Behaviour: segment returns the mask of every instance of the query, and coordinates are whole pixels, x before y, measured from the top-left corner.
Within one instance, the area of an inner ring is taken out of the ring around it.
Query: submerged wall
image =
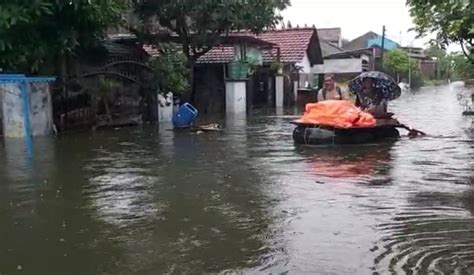
[[[30,110],[31,124],[33,136],[43,136],[51,134],[53,129],[53,119],[52,104],[52,100],[49,88],[49,84],[45,82],[39,83],[30,83],[29,86],[29,104]]]
[[[25,117],[23,98],[20,87],[21,83],[5,83],[0,85],[0,99],[2,116],[3,133],[5,137],[16,138],[22,138],[26,136]],[[51,134],[53,128],[52,105],[51,97],[49,89],[49,84],[45,82],[31,82],[27,84],[28,100],[27,104],[28,108],[31,132],[32,136],[42,136]]]

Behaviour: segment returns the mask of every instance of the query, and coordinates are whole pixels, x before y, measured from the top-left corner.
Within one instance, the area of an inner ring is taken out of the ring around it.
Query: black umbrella
[[[350,81],[348,86],[351,92],[355,94],[360,94],[363,89],[363,80],[366,78],[372,78],[374,82],[375,88],[380,91],[384,99],[389,100],[393,100],[401,96],[401,89],[393,78],[386,74],[382,72],[376,71],[370,71],[368,72],[364,72],[359,75]]]

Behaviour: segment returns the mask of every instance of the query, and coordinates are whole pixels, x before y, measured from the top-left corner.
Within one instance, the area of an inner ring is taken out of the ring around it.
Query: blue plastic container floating
[[[179,110],[176,113],[173,118],[173,124],[175,128],[187,128],[192,126],[198,115],[198,111],[195,107],[188,103],[184,103],[184,104],[180,106]]]

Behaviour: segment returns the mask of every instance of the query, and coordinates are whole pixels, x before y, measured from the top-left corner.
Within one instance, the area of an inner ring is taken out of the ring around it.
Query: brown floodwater
[[[148,126],[92,132],[69,133],[58,137],[35,139],[34,159],[27,159],[22,141],[0,141],[0,274],[200,274],[205,273],[374,274],[474,274],[474,130],[471,117],[462,117],[463,107],[457,95],[464,89],[460,83],[450,85],[423,89],[403,96],[389,105],[400,120],[429,133],[428,137],[410,139],[405,137],[396,142],[353,146],[294,146],[291,136],[293,126],[289,124],[298,110],[256,111],[244,118],[228,117],[224,132],[200,134],[169,131],[169,126],[156,127]]]

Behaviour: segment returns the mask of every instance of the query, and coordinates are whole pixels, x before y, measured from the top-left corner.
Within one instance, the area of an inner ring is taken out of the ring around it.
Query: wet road
[[[19,142],[0,142],[0,274],[189,274],[212,273],[366,274],[474,274],[474,132],[471,118],[461,116],[462,108],[457,96],[463,87],[455,84],[404,95],[390,106],[401,120],[428,133],[429,137],[414,139],[403,138],[396,143],[358,146],[318,147],[294,147],[291,138],[292,126],[288,123],[297,112],[292,110],[276,114],[253,114],[247,120],[228,118],[225,132],[196,135],[144,127],[86,133],[72,133],[57,138],[36,140],[35,160],[28,161]]]

